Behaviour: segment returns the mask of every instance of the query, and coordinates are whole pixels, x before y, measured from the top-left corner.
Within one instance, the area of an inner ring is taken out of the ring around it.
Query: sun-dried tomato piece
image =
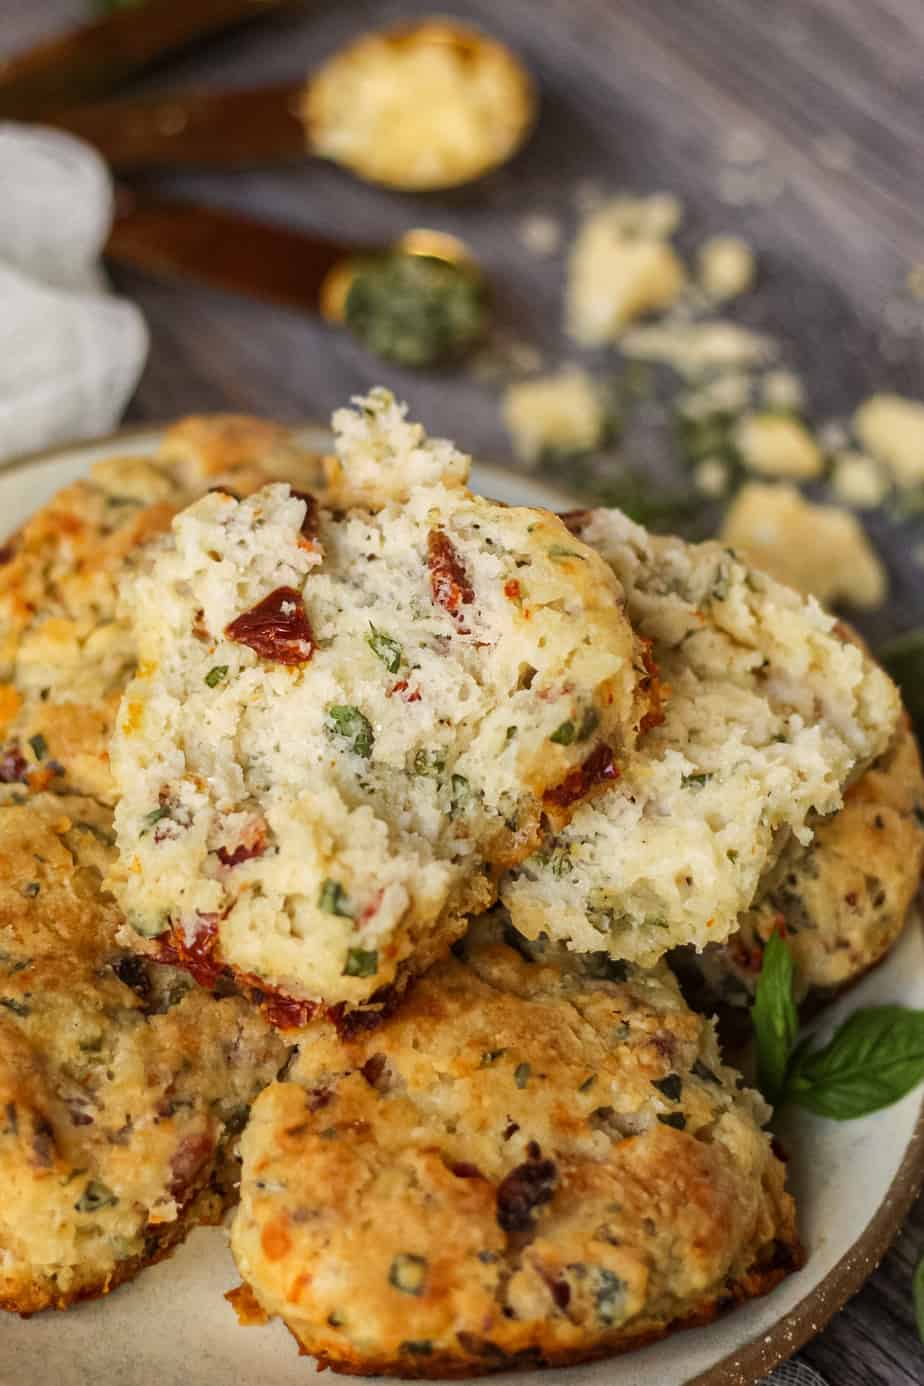
[[[536,1208],[552,1199],[558,1179],[558,1173],[555,1161],[534,1157],[530,1151],[530,1159],[512,1170],[498,1186],[496,1198],[497,1220],[502,1229],[508,1232],[525,1231],[531,1226]]]
[[[287,665],[297,665],[307,662],[311,657],[314,647],[313,635],[300,594],[292,587],[279,587],[250,610],[241,614],[226,626],[225,634],[228,639],[246,645],[262,658]]]
[[[521,583],[516,579],[508,579],[504,585],[504,594],[510,600],[516,602],[521,599]]]
[[[233,867],[245,861],[261,856],[266,848],[266,824],[255,817],[241,832],[238,844],[233,849],[222,847],[218,849],[216,855],[224,866]]]
[[[573,770],[557,785],[545,791],[544,801],[551,806],[566,808],[589,793],[595,785],[608,781],[616,781],[621,773],[615,764],[611,748],[602,742],[591,753],[581,765]]]
[[[0,782],[5,783],[25,782],[28,770],[28,764],[21,751],[19,743],[12,741],[0,754]]]
[[[409,684],[407,680],[400,680],[395,684],[386,692],[386,696],[391,696],[398,693],[406,703],[416,702],[421,700],[421,695],[419,689],[415,689],[408,693]]]
[[[474,592],[461,559],[448,535],[443,530],[433,529],[428,534],[428,562],[432,600],[457,620],[461,619],[460,606],[470,604],[474,601]]]
[[[291,492],[292,496],[304,502],[306,506],[306,512],[300,530],[302,536],[309,541],[318,538],[319,528],[319,504],[317,498],[312,494],[308,492],[297,490],[293,488]]]
[[[156,956],[158,961],[183,968],[188,971],[199,984],[211,990],[222,976],[227,975],[228,969],[218,956],[218,914],[199,915],[195,935],[191,943],[187,942],[184,930],[175,926],[157,939],[158,949]]]

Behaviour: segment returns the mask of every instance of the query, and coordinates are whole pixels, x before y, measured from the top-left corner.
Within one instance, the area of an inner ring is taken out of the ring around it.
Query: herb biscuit
[[[253,1097],[278,1071],[286,1052],[262,1017],[238,998],[216,999],[193,985],[186,974],[127,956],[114,942],[121,916],[100,883],[113,855],[111,813],[87,798],[0,789],[0,1184],[0,1307],[25,1314],[103,1294],[170,1250],[196,1223],[217,1221],[234,1194],[236,1138]]]
[[[202,968],[216,964],[310,1006],[364,1003],[440,957],[465,929],[465,917],[493,903],[496,873],[537,846],[545,822],[564,823],[582,799],[610,786],[653,700],[652,675],[624,613],[622,589],[607,565],[548,512],[500,505],[474,495],[461,483],[468,461],[442,440],[427,440],[382,391],[334,417],[347,486],[378,483],[375,508],[334,510],[278,484],[240,501],[212,493],[175,518],[170,539],[152,547],[129,593],[140,670],[125,693],[112,746],[113,769],[122,796],[116,814],[121,864],[113,880],[129,924],[160,955]]]
[[[338,1371],[413,1377],[473,1375],[513,1366],[568,1363],[616,1353],[713,1316],[721,1308],[770,1288],[801,1259],[783,1168],[761,1126],[769,1110],[720,1060],[711,1023],[689,1011],[665,967],[649,973],[599,955],[579,957],[531,944],[490,920],[477,922],[457,953],[415,983],[400,1006],[378,1029],[339,1042],[331,1026],[317,1021],[304,1032],[292,1071],[258,1097],[242,1141],[241,1201],[232,1226],[232,1250],[246,1287],[232,1297],[243,1319],[279,1315],[305,1352]]]
[[[894,685],[819,606],[744,564],[715,542],[692,546],[679,539],[649,535],[617,511],[591,511],[572,516],[571,527],[612,565],[626,592],[628,613],[639,634],[649,639],[665,690],[664,718],[639,742],[611,793],[579,809],[567,828],[546,840],[539,852],[511,872],[501,891],[517,927],[532,937],[546,927],[576,950],[605,949],[648,966],[676,945],[691,944],[698,949],[729,937],[789,838],[806,846],[812,839],[812,816],[839,809],[845,788],[888,746],[898,723],[901,705]]]
[[[787,844],[751,909],[742,915],[738,931],[724,945],[707,948],[698,958],[681,958],[682,967],[696,966],[702,973],[710,998],[734,1005],[750,1005],[761,967],[764,947],[772,932],[782,932],[796,963],[795,988],[800,999],[811,993],[817,1001],[857,980],[884,957],[900,935],[920,882],[924,855],[924,781],[919,750],[910,725],[904,721],[890,746],[846,792],[844,806],[830,817],[816,821],[812,841],[804,845],[795,840]]]
[[[156,456],[125,455],[99,461],[87,476],[62,490],[25,523],[0,551],[0,782],[20,782],[32,788],[69,789],[111,801],[113,794],[107,747],[119,698],[135,663],[130,636],[117,607],[128,569],[145,543],[168,527],[174,513],[220,480],[240,494],[254,489],[281,470],[296,485],[314,484],[323,473],[320,459],[298,446],[284,429],[255,419],[222,415],[184,420],[166,432]]]

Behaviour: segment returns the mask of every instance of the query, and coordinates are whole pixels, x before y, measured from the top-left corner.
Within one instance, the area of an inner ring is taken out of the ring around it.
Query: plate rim
[[[874,1214],[853,1244],[818,1283],[798,1303],[769,1328],[687,1381],[685,1386],[757,1386],[764,1377],[823,1331],[830,1321],[866,1283],[896,1239],[908,1213],[924,1185],[924,1098],[899,1167]],[[112,444],[160,434],[175,421],[155,420],[119,428],[106,435],[54,444],[0,461],[0,476]],[[575,497],[528,474],[519,478],[563,503],[578,503]],[[520,475],[515,470],[486,462],[476,463],[484,476],[502,472],[507,478]],[[924,928],[924,917],[917,901],[912,903],[905,928]],[[313,429],[326,433],[328,426],[304,419],[290,425],[294,430]],[[202,417],[227,411],[202,411]]]

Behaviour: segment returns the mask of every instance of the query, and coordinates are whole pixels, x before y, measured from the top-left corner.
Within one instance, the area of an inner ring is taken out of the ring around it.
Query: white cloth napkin
[[[10,123],[0,123],[0,458],[112,431],[136,386],[148,351],[148,332],[137,307],[108,293],[98,260],[112,221],[113,189],[105,164],[87,144],[61,132]]]

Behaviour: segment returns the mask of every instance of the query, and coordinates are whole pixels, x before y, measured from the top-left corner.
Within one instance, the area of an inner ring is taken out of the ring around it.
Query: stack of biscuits
[[[0,579],[0,1306],[23,1314],[103,1294],[170,1251],[194,1225],[231,1218],[231,1246],[243,1282],[232,1298],[242,1323],[280,1317],[306,1353],[340,1372],[434,1378],[588,1360],[627,1350],[769,1290],[803,1261],[784,1165],[770,1142],[768,1105],[720,1055],[712,1011],[750,1005],[768,937],[783,932],[795,957],[800,996],[823,1002],[880,960],[901,933],[924,854],[924,780],[897,690],[846,628],[724,547],[652,536],[615,510],[556,514],[498,504],[468,490],[469,459],[446,440],[431,439],[383,389],[334,414],[335,453],[320,457],[284,427],[245,418],[188,419],[166,432],[156,455],[110,459],[57,496],[6,543]]]

